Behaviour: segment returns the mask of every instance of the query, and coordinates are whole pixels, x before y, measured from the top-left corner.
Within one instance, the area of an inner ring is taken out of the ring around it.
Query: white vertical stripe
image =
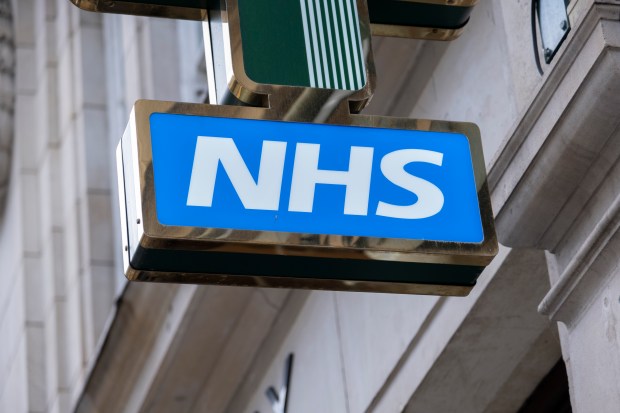
[[[336,38],[337,52],[340,71],[340,80],[342,84],[342,89],[346,89],[345,76],[342,51],[341,44],[341,40],[340,33],[341,29],[338,23],[336,9],[335,4],[335,0],[330,0],[331,4],[332,12],[332,19],[336,34]]]
[[[316,87],[316,81],[314,72],[312,52],[311,48],[310,39],[310,35],[308,27],[307,15],[306,10],[306,0],[300,0],[300,5],[301,9],[304,34],[306,53],[307,60],[308,70],[310,81],[310,87]]]
[[[343,3],[343,0],[339,0],[341,22],[341,26],[343,34],[343,37],[345,41],[345,48],[346,64],[348,72],[349,83],[353,86],[354,82],[353,80],[352,65],[349,44],[349,39],[348,32],[346,29],[346,22],[345,11]]]
[[[308,0],[309,2],[310,26],[312,34],[313,45],[314,55],[314,59],[313,63],[317,71],[318,85],[319,89],[324,87],[323,77],[322,73],[321,66],[318,61],[319,57],[318,43],[317,38],[313,3],[314,5],[314,0]]]
[[[339,86],[335,60],[335,49],[333,44],[331,31],[334,25],[331,17],[329,11],[328,0],[323,0],[325,12],[327,28],[328,41],[330,52],[332,71],[333,76],[334,80],[334,88],[338,90]],[[339,29],[336,26],[336,31]]]
[[[361,32],[359,22],[359,14],[357,6],[357,1],[353,0],[354,10],[354,14],[357,18],[355,19],[356,27],[355,25],[356,32],[359,37],[358,48],[360,56],[359,62],[361,69],[361,82],[359,88],[363,87],[366,82],[366,78],[365,61],[363,49]]]
[[[326,49],[324,35],[324,31],[321,12],[320,7],[320,0],[316,0],[316,12],[317,16],[319,33],[320,43],[322,54],[322,66],[323,68],[326,88],[331,88],[331,84],[329,76],[329,65],[327,59]]]
[[[357,25],[355,25],[353,21],[352,10],[351,2],[357,0],[347,0],[347,8],[348,18],[350,30],[348,34],[350,38],[354,56],[355,78],[355,85],[354,89],[360,88],[359,73],[359,61],[358,50],[359,46],[357,44],[355,35],[354,30],[356,30]]]

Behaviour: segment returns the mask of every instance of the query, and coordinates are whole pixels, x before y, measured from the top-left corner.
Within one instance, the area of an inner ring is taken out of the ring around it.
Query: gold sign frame
[[[136,103],[126,132],[117,151],[123,234],[125,272],[129,280],[208,284],[216,284],[379,292],[449,295],[466,295],[474,285],[395,282],[382,281],[378,276],[376,280],[342,279],[324,279],[291,277],[175,272],[133,267],[131,263],[134,256],[147,250],[160,251],[164,250],[203,253],[207,256],[214,253],[243,253],[257,256],[338,259],[370,262],[439,265],[443,268],[460,266],[478,273],[491,262],[498,250],[479,131],[476,125],[467,123],[396,118],[350,114],[346,105],[339,105],[326,119],[316,123],[338,125],[459,133],[465,135],[469,141],[485,240],[478,244],[366,237],[360,237],[204,228],[168,226],[160,224],[157,219],[151,145],[150,114],[158,113],[265,120],[283,120],[278,111],[264,108],[193,104],[143,100]],[[305,117],[297,118],[293,115],[284,121],[309,122]]]

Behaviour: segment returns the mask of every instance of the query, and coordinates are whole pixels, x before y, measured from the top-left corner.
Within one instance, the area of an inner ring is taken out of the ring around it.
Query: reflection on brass
[[[416,3],[423,3],[441,5],[448,6],[467,7],[471,7],[475,6],[478,2],[478,0],[398,0],[400,1]]]
[[[234,276],[214,274],[176,273],[135,270],[131,266],[126,273],[126,277],[131,281],[154,282],[163,282],[193,284],[202,284],[236,286],[271,288],[290,288],[318,290],[341,291],[371,292],[405,294],[451,296],[467,296],[471,290],[472,286],[445,285],[404,283],[336,280],[330,279],[279,277]]]
[[[472,286],[452,286],[411,283],[330,279],[322,280],[294,277],[259,277],[248,275],[205,274],[158,271],[131,268],[131,257],[138,249],[195,252],[202,252],[206,254],[239,253],[260,256],[310,257],[375,262],[421,263],[431,265],[444,264],[482,269],[491,262],[498,249],[479,133],[477,125],[465,123],[358,115],[350,115],[346,102],[339,104],[323,118],[313,122],[317,108],[310,108],[310,117],[303,113],[303,106],[291,105],[291,112],[280,106],[280,110],[255,107],[208,105],[141,100],[135,105],[128,128],[118,153],[121,198],[127,206],[120,211],[123,218],[123,241],[128,250],[124,254],[126,274],[129,279],[189,283],[205,283],[342,290],[395,292],[404,293],[451,295],[466,295]],[[337,125],[435,131],[460,133],[468,137],[474,170],[483,227],[484,239],[481,243],[454,243],[401,239],[315,234],[306,234],[209,228],[165,226],[158,223],[155,201],[150,124],[149,120],[152,113],[163,113],[218,117],[322,123]],[[296,99],[304,101],[305,95],[299,92]]]
[[[182,7],[163,5],[156,5],[125,1],[103,0],[69,0],[76,6],[86,11],[148,16],[203,21],[207,16],[206,10],[196,8]]]
[[[447,41],[456,39],[464,32],[464,26],[457,29],[446,29],[436,28],[420,27],[376,24],[372,23],[371,26],[372,34],[376,36],[411,38],[427,40],[434,40]]]

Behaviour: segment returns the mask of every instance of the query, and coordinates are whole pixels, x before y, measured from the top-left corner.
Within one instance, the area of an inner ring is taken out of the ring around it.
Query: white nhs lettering
[[[221,163],[245,209],[275,211],[279,209],[287,142],[263,140],[258,177],[255,181],[233,140],[229,138],[200,136],[197,140],[187,202],[187,206],[212,207],[218,168]],[[296,143],[295,154],[288,210],[292,212],[312,213],[313,209],[316,184],[342,185],[346,187],[344,203],[344,215],[368,216],[374,149],[370,147],[352,146],[349,155],[349,169],[345,171],[323,170],[318,168],[320,144]],[[376,210],[376,215],[404,219],[421,219],[430,217],[440,212],[444,204],[444,196],[441,190],[432,183],[408,173],[404,168],[408,163],[419,162],[442,166],[443,153],[419,149],[402,149],[387,154],[382,158],[380,166],[382,174],[393,184],[415,194],[418,198],[415,203],[408,205],[396,205],[379,201]]]

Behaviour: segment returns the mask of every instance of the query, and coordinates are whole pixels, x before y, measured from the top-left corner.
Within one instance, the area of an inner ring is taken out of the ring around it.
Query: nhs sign
[[[337,111],[321,124],[303,119],[280,120],[284,116],[274,109],[150,101],[138,101],[117,151],[121,226],[123,235],[125,275],[131,280],[164,282],[449,295],[466,295],[498,251],[480,141],[475,125],[356,115]]]
[[[162,225],[260,231],[268,231],[476,243],[483,242],[483,230],[469,142],[466,136],[456,133],[444,133],[349,126],[154,113],[150,117],[150,123],[157,218]]]

